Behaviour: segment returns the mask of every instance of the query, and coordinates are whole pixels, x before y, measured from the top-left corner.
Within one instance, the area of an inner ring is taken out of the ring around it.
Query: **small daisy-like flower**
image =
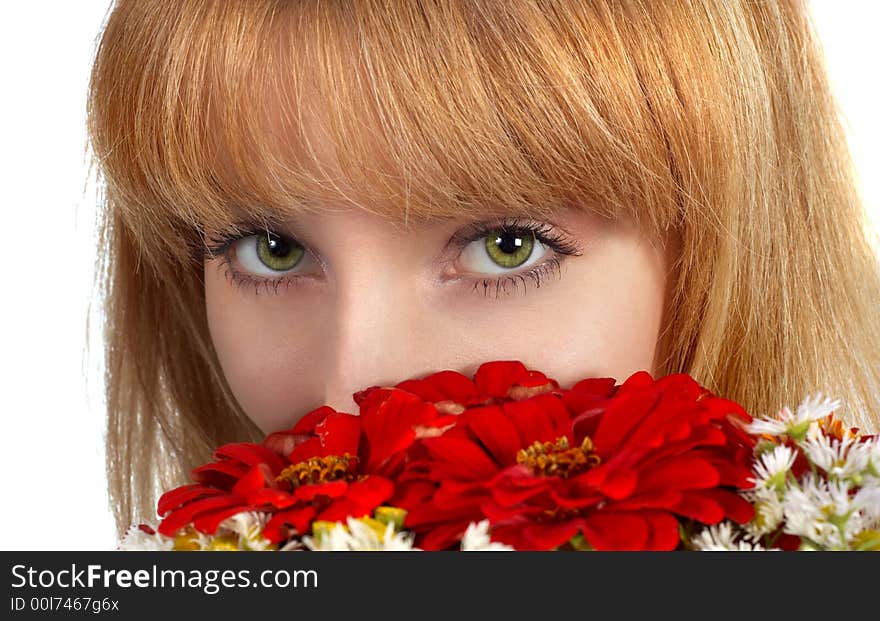
[[[119,543],[118,550],[123,551],[171,551],[174,546],[174,538],[165,536],[157,532],[151,527],[144,524],[130,526]]]
[[[787,476],[793,465],[796,458],[796,452],[787,445],[778,445],[772,450],[761,455],[760,459],[756,461],[754,469],[757,476],[755,480],[756,489],[783,490]]]
[[[762,551],[766,550],[762,545],[739,538],[731,522],[725,521],[718,524],[707,527],[700,531],[697,536],[692,539],[692,543],[696,550],[701,551]]]
[[[514,547],[497,542],[491,542],[489,532],[489,520],[481,520],[483,521],[470,523],[465,532],[461,542],[461,551],[514,551]]]
[[[849,484],[845,481],[825,481],[810,473],[804,477],[802,486],[791,485],[787,491],[783,501],[785,521],[784,532],[798,536],[821,548],[837,550],[848,549],[850,541],[854,535],[863,529],[863,521],[857,508],[853,507],[849,492]]]
[[[854,438],[846,437],[842,439],[830,438],[824,434],[820,434],[801,443],[801,448],[811,463],[825,471],[830,479],[848,479],[859,485],[863,475],[870,465],[870,454],[871,446],[867,443],[860,443]]]
[[[755,506],[755,517],[747,523],[742,526],[749,537],[756,540],[763,536],[776,531],[782,523],[784,515],[781,492],[774,489],[760,488],[754,490],[750,490],[742,494]]]
[[[221,535],[232,536],[238,540],[238,549],[243,550],[265,551],[276,547],[268,539],[263,536],[262,531],[270,517],[267,513],[254,511],[243,511],[228,518],[221,523],[217,533]]]
[[[303,542],[308,549],[315,551],[415,551],[419,549],[413,547],[414,535],[406,531],[395,531],[394,523],[382,524],[369,518],[363,518],[357,519],[349,517],[346,523],[337,522],[330,526],[324,527],[319,525],[319,534],[303,537]],[[385,528],[380,533],[378,526]]]
[[[866,482],[880,485],[880,434],[860,444],[864,449],[867,455],[867,464],[865,469],[865,473]]]
[[[754,420],[746,426],[747,430],[753,434],[775,436],[786,435],[794,439],[800,439],[806,436],[812,422],[824,418],[840,407],[840,401],[822,397],[821,392],[814,397],[807,397],[799,406],[795,414],[786,406],[780,410],[775,418],[766,417]]]
[[[852,499],[852,505],[853,509],[859,512],[859,516],[863,522],[862,526],[867,529],[875,530],[880,529],[880,485],[873,485],[863,487],[856,492]]]

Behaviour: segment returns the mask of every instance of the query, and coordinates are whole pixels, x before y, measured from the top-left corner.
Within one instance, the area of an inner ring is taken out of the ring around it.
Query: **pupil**
[[[282,257],[290,253],[290,245],[279,237],[271,236],[268,241],[269,252],[274,256],[280,256]]]
[[[515,252],[523,246],[522,237],[509,233],[503,233],[502,235],[496,238],[496,243],[503,252],[510,254]]]

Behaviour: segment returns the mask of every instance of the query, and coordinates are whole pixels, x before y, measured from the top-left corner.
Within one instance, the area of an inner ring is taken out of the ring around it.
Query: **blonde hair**
[[[675,231],[680,237],[657,374],[686,371],[718,394],[741,402],[753,415],[769,414],[820,390],[844,400],[847,422],[876,430],[880,414],[880,322],[876,322],[880,278],[818,43],[804,2],[731,0],[439,1],[428,2],[118,0],[104,27],[91,76],[87,115],[90,140],[104,188],[99,275],[106,314],[107,459],[111,496],[119,529],[138,519],[153,519],[157,493],[179,483],[221,443],[261,437],[236,402],[221,372],[206,324],[202,260],[206,231],[236,232],[246,222],[273,222],[319,201],[349,200],[394,222],[467,213],[522,213],[538,218],[573,205],[612,217],[628,214],[653,235]],[[337,170],[323,168],[316,148],[318,132],[340,163]]]

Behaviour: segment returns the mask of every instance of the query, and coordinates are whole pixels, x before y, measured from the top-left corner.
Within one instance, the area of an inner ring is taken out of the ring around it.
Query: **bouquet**
[[[492,361],[481,365],[472,378],[449,369],[388,387],[372,386],[352,395],[360,411],[355,415],[323,406],[305,414],[292,429],[271,433],[260,443],[231,443],[215,449],[213,461],[191,471],[192,483],[163,493],[157,504],[158,523],[133,525],[119,544],[121,550],[574,550],[880,550],[880,437],[861,435],[834,417],[840,403],[819,396],[807,398],[794,412],[785,407],[773,417],[755,419],[735,402],[713,394],[685,373],[656,378],[641,370],[619,384],[612,378],[585,378],[568,388],[517,361]]]

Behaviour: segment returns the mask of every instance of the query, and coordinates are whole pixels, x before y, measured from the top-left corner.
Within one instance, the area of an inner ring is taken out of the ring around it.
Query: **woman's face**
[[[519,360],[557,380],[563,388],[588,375],[624,379],[637,370],[654,370],[667,286],[667,266],[674,250],[668,243],[651,244],[629,220],[610,222],[583,210],[563,210],[551,222],[517,218],[468,219],[424,221],[405,230],[359,208],[335,205],[333,212],[299,215],[283,229],[239,238],[222,254],[204,261],[205,291],[210,332],[224,373],[241,407],[265,433],[290,427],[305,413],[325,403],[341,411],[358,413],[351,394],[371,385],[388,385],[448,368],[470,375],[487,360]]]

